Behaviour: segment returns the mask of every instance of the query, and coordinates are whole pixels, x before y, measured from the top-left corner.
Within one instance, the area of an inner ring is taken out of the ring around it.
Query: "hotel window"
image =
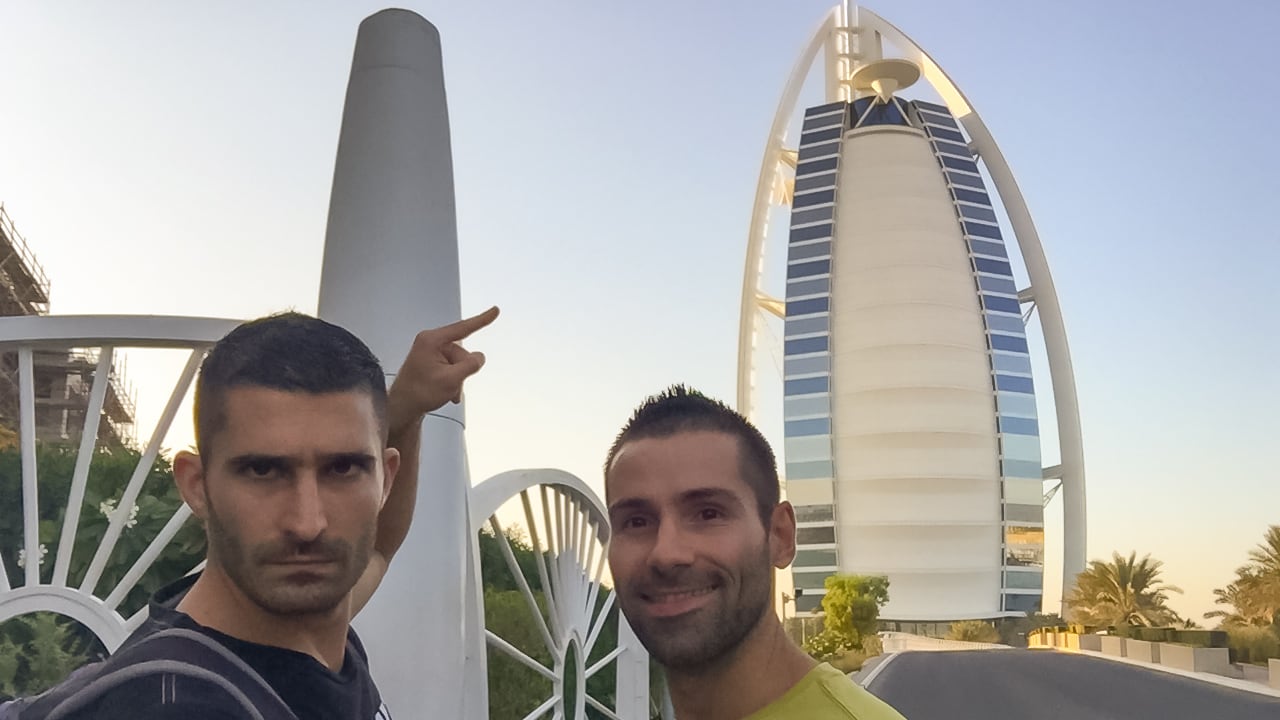
[[[787,283],[787,294],[789,298],[793,298],[808,295],[812,295],[824,293],[828,293],[830,288],[830,278],[819,278],[817,279],[808,279],[792,280]]]
[[[1028,352],[1028,347],[1026,339],[1022,337],[1006,335],[992,334],[990,336],[992,349],[1026,353]]]
[[[971,202],[983,205],[990,206],[991,202],[987,193],[964,189],[965,188],[953,188],[952,191],[956,199],[962,201]]]
[[[835,190],[823,190],[795,196],[793,200],[793,208],[800,208],[834,202]]]
[[[829,298],[822,297],[805,300],[787,302],[786,307],[786,316],[791,317],[829,311]]]
[[[817,222],[830,222],[833,216],[833,206],[827,206],[807,210],[797,211],[793,211],[790,220],[792,226],[804,225]]]
[[[805,146],[837,139],[842,133],[844,127],[841,126],[821,130],[817,130],[804,133],[801,135],[800,144],[801,147]]]
[[[798,550],[793,565],[794,567],[836,566],[836,550]]]
[[[793,229],[790,231],[789,240],[791,243],[802,242],[815,239],[831,237],[831,225],[827,224]]]
[[[797,193],[815,189],[834,187],[836,183],[837,173],[828,173],[830,174],[815,175],[798,179],[796,179],[794,188]]]
[[[829,392],[829,376],[818,376],[820,377],[803,378],[784,381],[784,396],[806,395]]]
[[[958,143],[967,144],[967,141],[959,131],[933,126],[927,126],[928,133],[931,137],[953,141]]]
[[[953,169],[978,174],[978,166],[973,160],[945,155],[939,155],[939,159],[944,166]]]
[[[835,535],[833,527],[812,527],[810,528],[798,528],[796,532],[796,541],[798,545],[810,545],[835,543]]]
[[[795,507],[796,518],[798,523],[817,522],[828,522],[833,521],[833,506],[829,505],[804,505]]]
[[[827,418],[789,421],[784,422],[784,433],[788,436],[823,435],[830,435],[830,420]]]
[[[1035,419],[1004,416],[1002,414],[998,419],[999,430],[1004,433],[1023,435],[1038,435],[1038,423]]]
[[[996,374],[996,389],[1000,391],[1019,392],[1030,394],[1034,392],[1034,388],[1032,379],[1028,377],[1012,376]]]
[[[990,255],[1002,258],[1007,258],[1007,253],[1002,243],[970,238],[969,243],[971,251],[975,254]]]
[[[787,377],[817,373],[825,373],[830,371],[830,360],[828,356],[814,356],[801,358],[788,358],[784,360],[784,372]]]

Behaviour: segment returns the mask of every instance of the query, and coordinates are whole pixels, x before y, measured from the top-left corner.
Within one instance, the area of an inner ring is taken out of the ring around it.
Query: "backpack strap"
[[[35,712],[37,720],[43,717],[43,713],[39,709],[48,707],[73,694],[86,685],[101,671],[105,661],[89,662],[74,670],[58,684],[34,696],[19,697],[0,704],[0,720],[16,720],[30,717],[31,713],[26,711]]]
[[[60,720],[84,709],[109,691],[131,680],[143,677],[168,676],[173,675],[203,681],[218,687],[232,697],[248,720],[273,720],[274,716],[263,714],[249,697],[231,681],[219,674],[182,661],[164,660],[152,660],[131,664],[113,672],[105,673],[62,702],[45,716],[45,720]]]
[[[185,677],[218,687],[236,702],[247,718],[254,720],[299,720],[286,703],[254,669],[217,641],[199,632],[181,628],[170,628],[150,635],[121,651],[103,663],[103,667],[87,682],[67,696],[62,697],[45,716],[45,720],[61,720],[91,705],[108,692],[132,680],[143,677],[166,676]]]

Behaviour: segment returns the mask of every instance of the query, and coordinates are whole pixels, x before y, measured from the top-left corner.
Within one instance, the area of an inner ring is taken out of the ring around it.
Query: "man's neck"
[[[676,715],[681,720],[739,720],[765,707],[782,696],[818,664],[791,641],[776,618],[769,612],[736,650],[722,662],[696,671],[666,669],[667,681]]]
[[[177,608],[201,625],[245,641],[289,649],[311,656],[334,672],[341,670],[344,661],[350,610],[344,602],[330,614],[280,615],[267,612],[247,597],[226,575],[215,569],[207,568],[178,604]]]

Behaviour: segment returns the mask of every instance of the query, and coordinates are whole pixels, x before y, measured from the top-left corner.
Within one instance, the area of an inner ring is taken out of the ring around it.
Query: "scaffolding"
[[[35,404],[35,436],[38,442],[65,444],[80,442],[100,355],[96,349],[46,350],[36,349],[31,357]],[[49,307],[50,281],[0,202],[0,316],[46,315]],[[125,369],[119,358],[113,356],[98,429],[98,442],[110,445],[131,445],[135,443],[136,391],[125,379]],[[6,432],[0,432],[0,444],[16,435],[20,417],[18,352],[0,352],[0,425]]]
[[[37,350],[33,352],[34,412],[37,442],[67,444],[78,443],[82,433],[98,359],[96,350],[77,349],[70,351]],[[122,379],[119,365],[114,362],[109,374],[98,430],[98,442],[110,445],[132,445],[135,440],[133,423],[136,402],[134,389]],[[18,364],[17,353],[2,353],[0,357],[0,424],[16,430],[19,421]]]
[[[0,316],[31,315],[47,315],[50,299],[50,281],[24,239],[17,231],[3,204],[0,202]]]

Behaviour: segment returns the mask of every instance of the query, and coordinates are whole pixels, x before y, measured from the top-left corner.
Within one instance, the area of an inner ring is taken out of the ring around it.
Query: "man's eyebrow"
[[[367,466],[372,465],[377,459],[374,455],[362,450],[355,450],[325,454],[321,456],[321,460],[326,464],[332,464],[338,462],[347,462],[358,465]]]
[[[246,453],[227,459],[226,465],[233,468],[242,469],[254,464],[264,464],[277,469],[287,469],[297,466],[301,462],[296,458],[288,456],[265,453]],[[377,460],[375,456],[363,450],[354,450],[323,454],[319,458],[322,464],[329,465],[340,462],[346,462],[365,467],[370,466]]]
[[[716,502],[727,506],[742,507],[742,502],[736,494],[728,490],[721,488],[707,487],[709,488],[697,488],[683,492],[678,497],[678,501],[682,504],[688,504],[700,502]],[[650,509],[654,506],[651,501],[640,498],[624,498],[610,505],[608,509],[610,514],[621,511]]]
[[[296,460],[287,456],[264,453],[246,453],[228,458],[225,462],[227,466],[239,469],[245,468],[252,464],[265,464],[278,469],[286,469],[296,465]]]
[[[741,507],[742,503],[736,494],[722,488],[697,488],[681,493],[680,498],[681,503],[692,503],[710,501]]]
[[[609,505],[608,510],[609,514],[631,510],[640,510],[652,508],[652,503],[646,500],[639,498],[626,498]]]

